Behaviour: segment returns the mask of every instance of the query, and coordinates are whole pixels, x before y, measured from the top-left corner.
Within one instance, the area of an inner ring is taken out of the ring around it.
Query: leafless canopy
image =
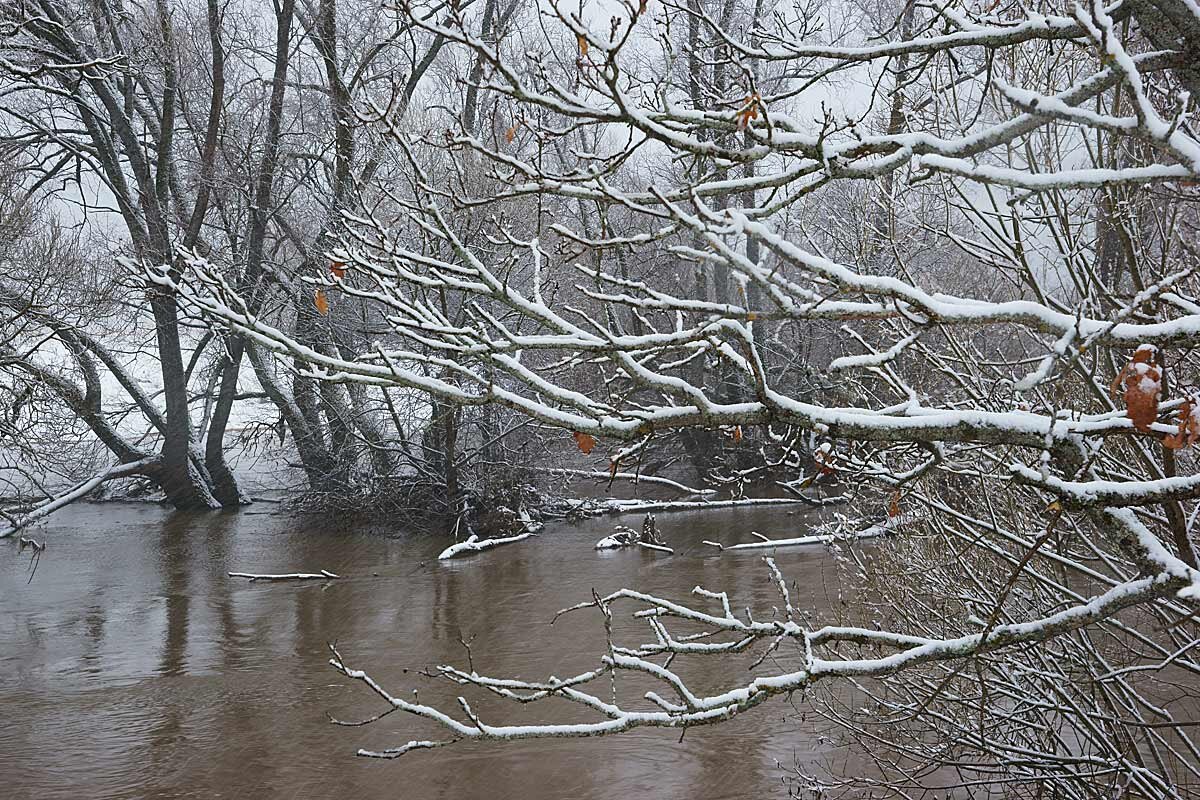
[[[837,473],[892,512],[920,515],[887,551],[921,573],[857,599],[871,624],[815,624],[791,606],[786,581],[768,560],[781,602],[772,617],[737,612],[725,593],[698,588],[692,605],[624,589],[583,604],[609,616],[630,603],[650,627],[650,641],[630,647],[611,637],[592,671],[539,681],[492,678],[445,665],[440,676],[522,704],[562,698],[589,711],[596,721],[512,726],[481,719],[466,698],[456,716],[393,694],[335,654],[334,666],[369,685],[388,706],[436,722],[444,736],[370,753],[387,756],[469,740],[605,735],[642,727],[683,728],[729,720],[776,696],[852,681],[869,694],[876,718],[897,721],[892,744],[923,768],[952,768],[966,784],[1019,782],[1029,796],[1185,796],[1200,771],[1186,716],[1162,699],[1163,685],[1196,686],[1196,612],[1200,581],[1191,534],[1200,488],[1191,447],[1200,436],[1191,354],[1200,340],[1196,239],[1200,141],[1196,135],[1200,16],[1186,0],[1013,4],[912,3],[891,8],[778,2],[629,0],[595,5],[551,1],[530,11],[525,25],[494,26],[497,5],[401,3],[389,12],[469,66],[452,77],[490,112],[432,109],[422,124],[399,121],[386,101],[363,101],[358,118],[379,125],[403,170],[370,204],[348,209],[323,273],[306,278],[319,305],[359,302],[375,308],[388,329],[353,353],[324,351],[268,320],[210,258],[188,247],[178,254],[186,269],[148,263],[147,274],[192,312],[305,365],[308,375],[331,383],[420,389],[451,405],[504,405],[548,425],[615,443],[614,470],[655,436],[706,428],[772,452],[804,452],[789,468]],[[728,656],[757,648],[792,651],[796,662],[710,693],[693,690],[672,660]],[[662,684],[639,701],[605,696],[611,678],[637,672]],[[912,795],[923,775],[892,769],[872,790]],[[845,708],[836,718],[863,741],[883,735]]]

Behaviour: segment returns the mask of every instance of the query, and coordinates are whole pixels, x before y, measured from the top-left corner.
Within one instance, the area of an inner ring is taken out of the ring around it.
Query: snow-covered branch
[[[781,604],[767,613],[735,615],[727,594],[697,588],[695,605],[626,588],[584,604],[605,615],[630,602],[653,636],[635,647],[610,641],[592,670],[536,682],[439,667],[443,679],[523,704],[555,697],[588,711],[593,722],[533,722],[484,721],[464,697],[454,713],[395,695],[335,653],[333,666],[370,687],[388,706],[436,723],[444,735],[364,754],[388,757],[463,741],[606,735],[641,727],[683,728],[724,721],[783,693],[804,692],[825,681],[853,681],[887,717],[925,726],[903,743],[915,762],[946,765],[956,737],[969,741],[978,762],[1024,771],[1074,799],[1112,790],[1101,767],[1086,761],[1086,780],[1054,770],[1099,751],[1149,797],[1169,781],[1152,760],[1175,763],[1187,748],[1122,722],[1146,710],[1146,692],[1108,663],[1116,652],[1194,671],[1195,531],[1200,414],[1192,352],[1200,343],[1199,141],[1195,97],[1200,36],[1184,3],[1060,3],[1034,9],[909,3],[884,25],[863,16],[843,31],[821,9],[706,2],[618,2],[601,22],[574,4],[550,1],[530,11],[540,24],[484,35],[468,8],[399,1],[395,14],[475,65],[463,89],[493,102],[490,127],[450,118],[424,129],[369,96],[360,109],[402,166],[403,179],[381,186],[371,207],[345,210],[322,265],[302,278],[317,314],[337,321],[352,307],[370,330],[353,348],[322,347],[281,312],[254,304],[210,253],[183,247],[171,264],[137,263],[136,269],[193,315],[277,354],[304,377],[349,386],[416,390],[449,407],[501,406],[560,431],[566,451],[609,448],[608,470],[565,466],[560,473],[625,478],[650,445],[668,441],[731,500],[607,504],[620,511],[797,502],[821,480],[861,507],[849,531],[886,514],[866,559],[850,537],[819,530],[762,542],[723,543],[725,551],[825,544],[853,576],[876,581],[853,598],[862,624],[818,624],[794,602],[781,569],[768,564]],[[701,692],[670,659],[750,652],[779,668]],[[630,672],[659,686],[634,702],[600,691]],[[885,735],[842,708],[832,715],[864,737]],[[518,540],[466,539],[442,557]],[[743,498],[755,481],[792,496]],[[663,545],[624,530],[604,543]],[[659,482],[681,491],[694,481],[673,475]],[[961,722],[963,705],[978,713],[978,726]],[[1028,703],[1023,683],[1046,681]],[[1055,676],[1081,676],[1078,690]]]
[[[772,696],[803,690],[821,681],[888,676],[923,664],[963,660],[1064,635],[1106,619],[1126,608],[1194,586],[1193,577],[1163,573],[1120,584],[1079,604],[1029,622],[991,626],[979,633],[944,639],[918,637],[865,628],[829,626],[809,630],[792,620],[763,622],[734,616],[726,596],[696,588],[697,596],[721,601],[724,610],[720,615],[651,595],[625,589],[568,610],[597,606],[606,616],[617,602],[633,601],[655,634],[655,641],[631,648],[614,645],[596,668],[567,678],[538,681],[493,678],[447,666],[437,667],[440,677],[462,686],[474,686],[522,704],[554,697],[578,705],[600,718],[595,722],[512,725],[486,723],[473,712],[466,698],[459,698],[466,722],[435,708],[395,696],[362,670],[350,667],[336,649],[330,663],[342,673],[369,686],[389,707],[433,721],[446,730],[452,741],[473,741],[584,737],[613,734],[641,727],[685,728],[724,721],[753,709]],[[805,656],[801,669],[760,677],[713,694],[696,694],[679,674],[648,659],[655,655],[738,653],[760,640],[793,639]],[[650,676],[661,684],[667,696],[651,690],[643,696],[656,710],[634,710],[586,689],[611,673],[636,672]],[[832,656],[839,644],[865,645],[889,650],[885,655],[850,658]],[[703,625],[705,635],[675,638],[666,626],[673,619]],[[395,757],[422,746],[416,741],[390,749],[360,751],[360,755]],[[734,637],[721,643],[704,640],[718,633]]]
[[[14,521],[7,527],[0,530],[0,539],[9,537],[32,524],[47,517],[55,511],[86,496],[108,481],[139,475],[145,475],[157,465],[158,458],[149,458],[143,460],[110,467],[81,482],[62,494],[47,500]]]

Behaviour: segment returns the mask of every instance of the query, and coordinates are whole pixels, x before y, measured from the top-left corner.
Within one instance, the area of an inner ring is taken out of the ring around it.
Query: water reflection
[[[818,726],[782,704],[724,726],[687,732],[638,732],[618,739],[485,745],[410,755],[401,763],[368,762],[352,756],[357,747],[384,747],[435,731],[410,719],[392,717],[370,728],[342,729],[328,725],[326,711],[347,719],[379,711],[374,698],[327,667],[327,643],[336,640],[353,663],[369,667],[392,690],[417,689],[423,701],[453,706],[452,689],[418,675],[429,664],[466,661],[460,636],[470,639],[479,670],[536,678],[595,666],[603,630],[594,613],[547,625],[555,610],[626,584],[683,598],[696,584],[729,590],[740,603],[768,609],[776,603],[759,559],[752,555],[718,556],[699,542],[751,529],[792,536],[804,522],[774,509],[661,517],[659,522],[678,554],[670,558],[642,551],[597,554],[591,547],[616,521],[610,518],[548,531],[542,538],[446,565],[434,560],[443,543],[353,519],[255,513],[183,515],[137,504],[68,508],[42,532],[50,544],[33,584],[26,586],[25,563],[0,545],[0,704],[0,781],[6,798],[282,797],[537,798],[735,798],[783,796],[777,764],[830,751],[814,742]],[[778,555],[779,566],[796,582],[793,602],[816,612],[828,605],[826,554],[808,549]],[[325,568],[348,577],[328,584],[261,584],[228,579],[227,571],[313,571]],[[730,679],[713,665],[698,663],[690,674],[703,689]],[[482,702],[479,707],[495,721],[520,719],[521,711]],[[618,629],[644,636],[640,621],[619,620]],[[750,659],[723,664],[740,679]]]

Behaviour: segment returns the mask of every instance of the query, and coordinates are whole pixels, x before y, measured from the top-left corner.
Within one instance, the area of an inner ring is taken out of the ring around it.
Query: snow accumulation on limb
[[[1025,411],[996,412],[971,409],[940,409],[909,405],[900,413],[889,414],[866,408],[831,408],[796,400],[763,385],[761,400],[728,404],[712,402],[704,393],[681,378],[652,371],[620,348],[612,353],[640,384],[657,387],[694,403],[620,412],[519,369],[514,376],[539,391],[532,396],[498,386],[456,364],[454,368],[480,387],[473,392],[419,372],[397,366],[406,361],[446,364],[413,351],[387,354],[385,365],[366,360],[347,360],[312,349],[274,327],[235,310],[212,296],[175,283],[163,272],[153,272],[156,282],[175,287],[184,301],[270,349],[294,356],[313,366],[311,376],[338,382],[360,382],[372,385],[417,388],[461,405],[502,404],[554,426],[625,440],[639,439],[650,432],[704,425],[754,425],[775,421],[826,431],[831,434],[868,441],[941,441],[1007,443],[1040,447],[1048,437],[1062,444],[1084,433],[1093,435],[1130,429],[1128,421],[1118,418],[1080,423]],[[210,274],[211,286],[221,287],[224,282]],[[515,365],[504,360],[505,372],[513,372]],[[1195,316],[1196,331],[1200,331],[1200,315]]]
[[[708,196],[696,187],[677,197],[657,188],[645,196],[613,195],[611,185],[595,186],[598,196],[672,218],[662,235],[688,228],[708,241],[707,258],[764,292],[765,308],[712,303],[581,267],[619,291],[610,294],[580,286],[585,295],[643,311],[658,309],[713,315],[696,325],[636,334],[575,322],[546,303],[537,290],[528,296],[498,276],[500,265],[489,266],[459,239],[438,205],[431,183],[419,172],[430,197],[412,219],[428,235],[452,246],[459,263],[436,258],[395,238],[372,218],[355,219],[367,232],[348,243],[347,258],[363,281],[323,281],[350,295],[386,307],[396,328],[416,346],[344,359],[311,349],[261,320],[250,317],[219,273],[194,254],[183,254],[190,268],[179,286],[166,271],[151,273],[152,280],[178,290],[184,303],[269,347],[310,364],[313,376],[327,380],[413,387],[463,405],[499,403],[553,425],[628,441],[651,432],[705,424],[758,424],[776,421],[870,441],[934,440],[1034,445],[1047,433],[1058,439],[1072,434],[1070,422],[1012,412],[993,414],[912,404],[894,416],[868,408],[826,408],[802,403],[758,379],[756,402],[717,404],[703,390],[646,357],[680,351],[689,357],[715,350],[749,374],[753,361],[741,353],[757,346],[742,320],[908,319],[919,327],[879,356],[844,356],[831,362],[832,369],[876,367],[899,356],[927,326],[1020,326],[1058,340],[1071,333],[1081,345],[1194,344],[1200,341],[1200,314],[1188,313],[1166,321],[1132,322],[1085,316],[1053,303],[1030,299],[994,301],[930,291],[913,282],[840,263],[799,247],[753,209],[686,212],[679,200]],[[969,158],[1035,129],[1060,106],[1076,104],[1145,68],[1161,69],[1153,53],[1125,58],[1114,51],[1114,62],[1039,108],[958,142],[940,142],[915,131],[820,146],[824,162],[902,153],[928,168],[953,168],[973,179],[1004,185],[1008,168],[976,163]],[[571,365],[580,353],[592,353],[637,385],[664,393],[670,402],[634,410],[611,407],[520,361],[521,351],[559,350]],[[549,95],[526,89],[489,44],[455,28],[420,19],[416,24],[475,50],[501,70],[506,82],[496,88],[567,115],[609,119],[615,111],[596,109],[562,85]],[[483,305],[472,305],[474,321],[459,327],[447,326],[436,310],[399,288],[405,284],[460,292],[466,300],[495,302],[541,330],[520,334]],[[692,132],[717,121],[672,110],[682,125],[669,128],[637,110],[637,101],[621,94],[617,107],[676,147],[693,149]],[[1136,182],[1192,176],[1194,162],[1089,172],[1083,184]],[[790,273],[749,260],[725,240],[731,233],[757,241],[795,271]],[[1027,181],[1064,189],[1080,185],[1082,172],[1021,171]],[[950,15],[972,39],[1014,36],[1012,27],[990,28]],[[1181,157],[1193,150],[1183,129],[1168,130],[1149,125]],[[516,169],[536,175],[536,169],[473,139],[465,144]],[[798,122],[775,114],[773,148],[784,147]],[[1093,32],[1086,21],[1063,17],[1061,36],[1072,38]],[[865,58],[893,58],[897,47],[889,43],[860,53]],[[728,179],[724,191],[753,193],[753,181]],[[460,383],[433,377],[425,364],[461,378]],[[1037,31],[1059,30],[1040,16],[1028,22]],[[466,355],[490,367],[476,371],[455,358]],[[411,153],[410,138],[395,134],[404,152]],[[490,375],[506,374],[513,382],[499,386]],[[919,48],[938,48],[935,38],[919,40]],[[561,182],[538,191],[566,191],[569,184]],[[569,187],[587,187],[590,180],[581,177]],[[1120,419],[1100,424],[1118,431]]]
[[[1010,467],[1013,478],[1016,482],[1039,487],[1060,496],[1066,503],[1081,506],[1119,507],[1148,505],[1170,500],[1194,499],[1200,496],[1200,475],[1177,476],[1158,479],[1121,481],[1107,480],[1066,481],[1052,475],[1045,475],[1024,465],[1017,464]]]

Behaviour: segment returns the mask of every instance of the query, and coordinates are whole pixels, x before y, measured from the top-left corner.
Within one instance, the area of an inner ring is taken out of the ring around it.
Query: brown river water
[[[547,625],[556,610],[625,585],[686,600],[693,586],[728,590],[737,608],[748,606],[766,618],[779,602],[758,553],[718,554],[701,540],[746,541],[748,529],[773,536],[802,535],[810,523],[778,507],[659,515],[660,528],[677,553],[669,557],[638,549],[598,552],[592,546],[618,522],[637,526],[639,518],[605,517],[574,525],[552,522],[542,536],[451,562],[436,561],[445,539],[407,535],[403,519],[392,524],[288,513],[262,502],[243,512],[185,515],[142,504],[79,505],[58,513],[33,535],[49,544],[30,584],[28,552],[0,542],[0,798],[274,797],[287,798],[653,798],[657,800],[787,797],[785,780],[797,764],[848,763],[828,737],[828,726],[798,704],[777,702],[724,725],[687,731],[642,731],[601,739],[462,744],[382,762],[354,756],[358,747],[383,748],[438,735],[431,724],[396,713],[369,727],[336,728],[325,717],[362,718],[382,710],[377,697],[329,668],[327,643],[335,640],[350,664],[368,670],[396,695],[418,689],[420,699],[458,714],[453,685],[420,676],[419,670],[439,663],[467,664],[460,636],[471,638],[474,664],[481,673],[539,679],[596,666],[605,645],[599,615],[592,609]],[[793,586],[793,604],[814,609],[837,604],[834,558],[820,547],[778,551],[775,560]],[[688,666],[698,688],[713,689],[748,680],[751,655]],[[476,706],[490,723],[581,718],[562,704],[520,709],[485,703]],[[251,583],[226,577],[229,571],[276,573],[323,569],[345,576],[335,582]],[[617,633],[629,644],[647,641],[649,629],[622,616]]]

